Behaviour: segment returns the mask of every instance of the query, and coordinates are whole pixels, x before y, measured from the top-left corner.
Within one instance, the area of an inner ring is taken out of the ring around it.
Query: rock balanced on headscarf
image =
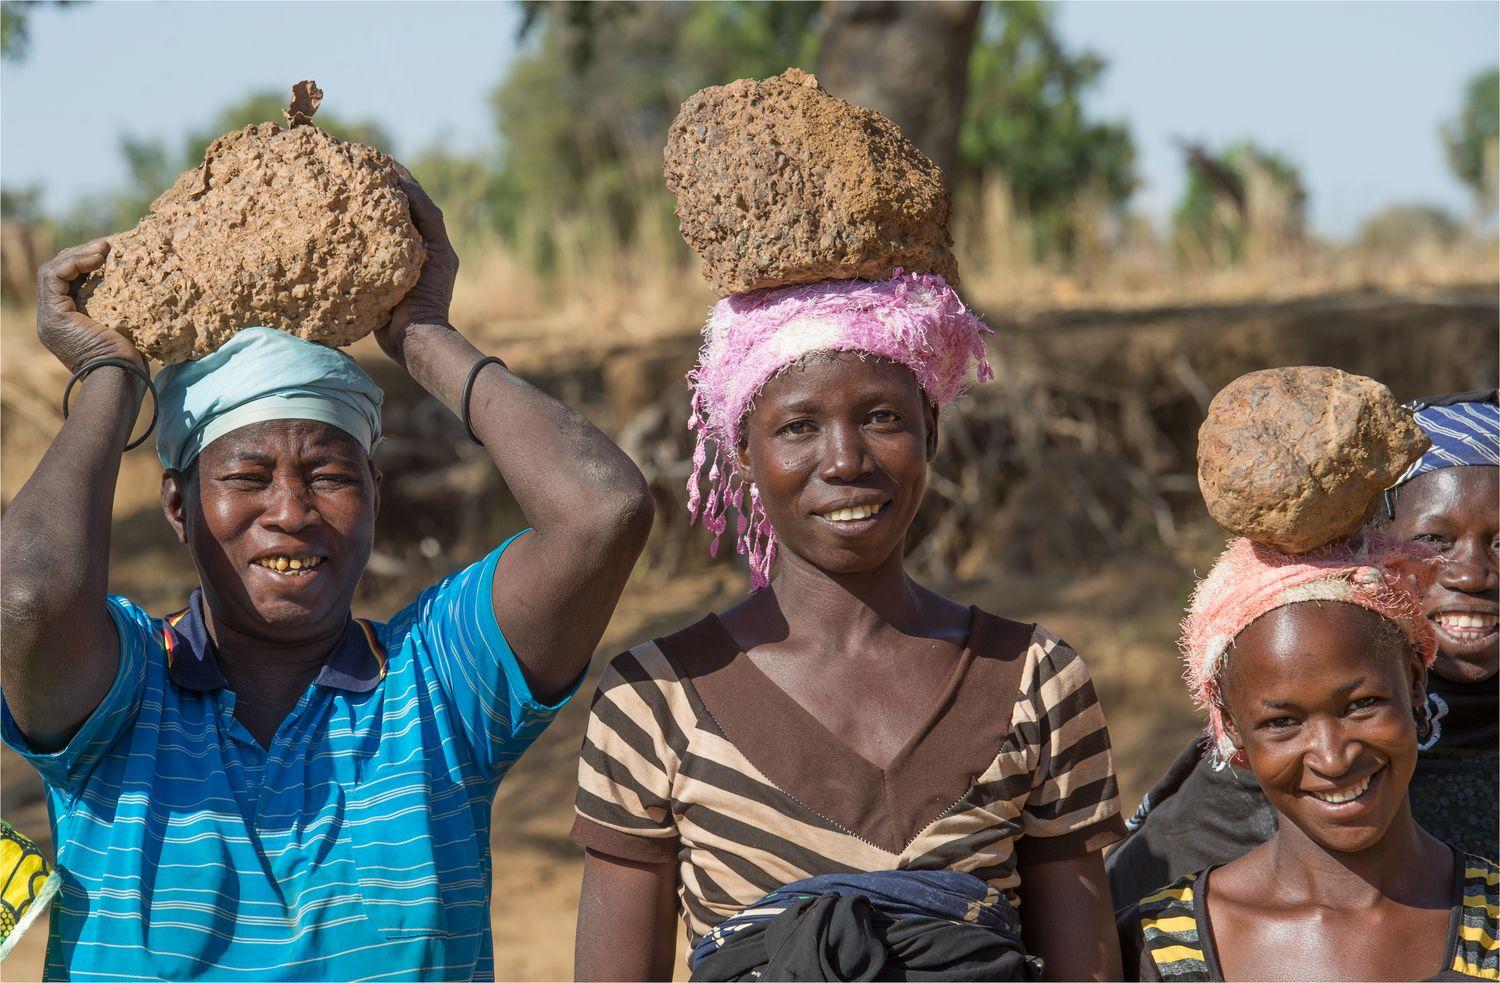
[[[112,238],[112,249],[102,269],[86,282],[78,294],[84,310],[100,323],[126,334],[144,354],[168,364],[206,356],[247,326],[264,325],[331,346],[349,345],[381,325],[418,278],[426,253],[390,157],[371,148],[333,138],[310,122],[323,94],[313,82],[295,85],[286,128],[263,122],[219,137],[209,146],[201,165],[180,175],[135,228]]]
[[[950,204],[941,171],[882,114],[830,96],[813,76],[795,68],[765,81],[747,79],[704,89],[686,100],[671,127],[664,152],[666,184],[676,197],[681,234],[701,258],[703,274],[720,297],[772,287],[845,279],[886,280],[896,269],[941,275],[951,287],[959,282],[947,224]]]
[[[1209,514],[1229,532],[1294,555],[1312,551],[1358,532],[1375,513],[1383,494],[1430,445],[1426,435],[1385,386],[1371,379],[1325,367],[1301,366],[1253,371],[1235,380],[1214,396],[1199,432],[1198,481]]]
[[[972,374],[984,382],[993,376],[983,336],[988,330],[953,290],[958,275],[948,230],[949,200],[941,171],[883,115],[829,96],[812,76],[794,68],[764,81],[743,80],[702,90],[686,100],[671,128],[664,156],[666,184],[676,197],[682,237],[700,255],[704,275],[720,298],[709,315],[697,366],[689,374],[696,445],[688,485],[688,509],[713,534],[712,551],[729,527],[727,510],[737,510],[736,550],[748,558],[752,590],[767,586],[779,546],[756,487],[734,462],[741,429],[756,395],[778,373],[813,352],[855,352],[888,360],[909,369],[929,400],[940,406],[962,395]]]

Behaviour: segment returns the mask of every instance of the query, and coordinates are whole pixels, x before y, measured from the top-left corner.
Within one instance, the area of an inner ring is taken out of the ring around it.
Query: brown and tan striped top
[[[969,638],[953,679],[926,724],[884,770],[857,755],[759,670],[713,614],[673,636],[638,646],[611,661],[595,697],[581,757],[573,839],[594,851],[636,861],[678,861],[680,910],[692,941],[778,887],[817,874],[894,870],[956,870],[973,873],[1016,900],[1018,851],[1026,861],[1054,859],[1100,849],[1123,836],[1111,749],[1102,712],[1086,667],[1078,655],[1046,630],[974,611]]]

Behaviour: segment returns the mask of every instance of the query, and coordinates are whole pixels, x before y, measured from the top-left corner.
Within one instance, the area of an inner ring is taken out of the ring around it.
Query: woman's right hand
[[[37,333],[42,344],[72,372],[91,362],[104,358],[125,359],[147,370],[146,359],[125,335],[106,327],[79,311],[71,292],[74,282],[101,267],[111,247],[108,239],[101,238],[64,250],[39,268],[37,276]]]

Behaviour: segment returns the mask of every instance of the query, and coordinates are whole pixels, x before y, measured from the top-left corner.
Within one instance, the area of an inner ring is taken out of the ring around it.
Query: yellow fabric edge
[[[1159,966],[1186,960],[1205,961],[1203,951],[1185,946],[1175,945],[1150,950],[1154,962]]]
[[[1465,867],[1465,879],[1482,880],[1489,886],[1500,886],[1500,869],[1492,869]]]
[[[1143,907],[1161,901],[1171,899],[1186,902],[1192,901],[1192,885],[1190,883],[1178,888],[1167,888],[1144,898],[1138,903],[1138,907]]]
[[[1484,927],[1463,925],[1459,929],[1459,937],[1466,941],[1478,943],[1487,949],[1495,950],[1500,947],[1500,942],[1488,934]]]
[[[1456,955],[1452,967],[1452,971],[1469,976],[1492,980],[1500,980],[1500,970],[1494,969],[1486,969],[1466,960],[1460,955]]]
[[[1489,919],[1500,919],[1500,905],[1489,903],[1484,895],[1475,895],[1465,894],[1462,899],[1463,907],[1475,910],[1483,910]]]
[[[1188,931],[1196,931],[1196,919],[1191,916],[1175,916],[1160,918],[1150,918],[1143,920],[1143,925],[1148,928],[1154,928],[1163,933],[1172,933]]]
[[[16,926],[0,944],[0,962],[9,955],[21,938],[39,917],[62,888],[62,879],[60,873],[54,869],[49,874],[35,898],[22,915]]]

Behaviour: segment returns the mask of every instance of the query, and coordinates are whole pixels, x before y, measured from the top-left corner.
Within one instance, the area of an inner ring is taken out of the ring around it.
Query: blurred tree
[[[982,4],[979,0],[936,0],[924,3],[894,3],[887,0],[831,0],[825,6],[823,36],[817,64],[818,79],[831,94],[885,114],[941,168],[951,187],[957,172],[958,138],[969,80],[969,63]]]
[[[1135,148],[1125,125],[1091,121],[1083,110],[1083,96],[1098,83],[1106,64],[1095,52],[1069,52],[1056,30],[1050,7],[1032,0],[989,4],[982,14],[976,43],[969,64],[969,88],[959,140],[962,175],[956,184],[972,195],[992,174],[1001,177],[1009,190],[1014,210],[1030,222],[1035,257],[1068,259],[1075,245],[1074,211],[1084,195],[1119,209],[1135,188]]]
[[[568,27],[568,41],[569,59],[575,71],[582,71],[592,61],[595,43],[600,33],[607,31],[621,18],[633,15],[638,4],[632,0],[613,0],[609,2],[594,0],[519,0],[524,17],[517,35],[523,40],[532,33],[549,13],[562,19]]]
[[[1458,118],[1442,125],[1441,132],[1450,165],[1457,176],[1472,192],[1478,209],[1484,216],[1494,212],[1497,202],[1497,176],[1500,171],[1500,69],[1492,69],[1474,76],[1467,85],[1463,106]]]
[[[1284,158],[1245,140],[1214,155],[1197,144],[1184,144],[1188,174],[1186,188],[1174,216],[1175,239],[1180,258],[1195,266],[1222,267],[1281,253],[1302,240],[1305,229],[1306,194],[1298,169]]]
[[[504,225],[505,218],[514,212],[504,181],[504,175],[487,159],[450,153],[438,147],[430,149],[405,162],[415,178],[443,210],[446,225],[456,240],[467,240],[496,231],[509,236],[513,231]],[[464,242],[458,241],[461,253]]]
[[[29,15],[34,7],[38,7],[43,0],[5,0],[0,5],[0,57],[7,61],[19,61],[24,59],[29,51]],[[61,8],[73,5],[81,0],[51,0],[57,7]]]
[[[7,60],[18,60],[24,57],[29,43],[27,24],[27,0],[17,0],[0,4],[0,56]]]
[[[37,268],[51,254],[52,236],[41,207],[41,187],[34,185],[22,188],[0,189],[0,301],[24,307],[34,302],[35,288],[34,279]]]
[[[1448,212],[1438,206],[1423,204],[1391,205],[1367,220],[1361,228],[1356,241],[1357,248],[1367,256],[1383,259],[1402,259],[1426,249],[1442,249],[1450,247],[1459,239],[1462,230],[1459,221]]]
[[[659,176],[661,139],[682,100],[705,85],[778,73],[788,66],[817,64],[820,78],[833,93],[884,110],[904,126],[945,169],[960,195],[972,201],[987,178],[1000,177],[1033,231],[1032,253],[1066,259],[1074,248],[1079,199],[1119,210],[1135,185],[1133,144],[1124,126],[1089,121],[1080,102],[1104,70],[1097,54],[1068,52],[1057,35],[1049,8],[1038,2],[910,4],[831,0],[826,5],[742,0],[712,4],[570,3],[525,5],[534,44],[514,65],[494,96],[513,215],[496,214],[533,261],[545,266],[557,261],[559,249],[576,252],[585,243],[628,247],[642,220],[670,207]],[[958,128],[956,155],[942,149]]]
[[[585,4],[551,4],[528,9],[534,27],[527,46],[492,96],[502,145],[503,178],[497,183],[494,216],[529,260],[545,271],[556,267],[565,252],[571,262],[582,262],[598,248],[632,248],[641,229],[668,228],[672,202],[660,176],[664,136],[682,101],[703,86],[779,73],[789,65],[810,63],[816,45],[816,3],[732,0],[720,3]],[[669,247],[685,255],[680,244]]]

